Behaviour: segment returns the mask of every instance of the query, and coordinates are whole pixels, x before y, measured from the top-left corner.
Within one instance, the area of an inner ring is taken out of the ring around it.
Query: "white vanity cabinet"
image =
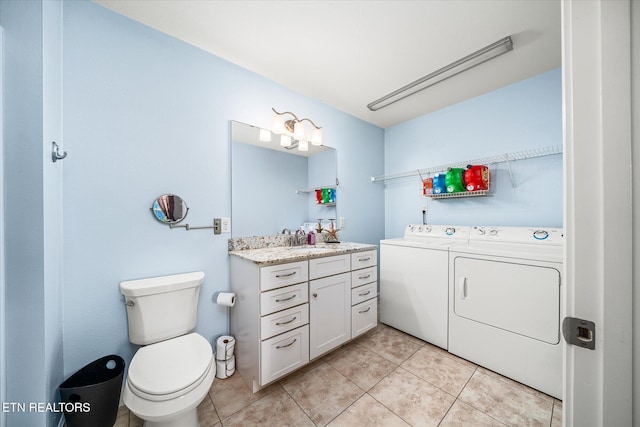
[[[230,333],[235,336],[236,369],[254,392],[309,363],[309,361],[339,347],[353,338],[377,326],[377,249],[361,252],[341,253],[334,255],[308,258],[301,261],[285,262],[273,265],[265,265],[249,257],[230,256],[231,276],[231,291],[236,293],[236,305],[230,309]]]
[[[351,339],[355,338],[360,335],[377,326],[377,250],[361,252],[351,254],[351,265],[353,269],[351,273],[351,281],[352,285],[351,294]]]

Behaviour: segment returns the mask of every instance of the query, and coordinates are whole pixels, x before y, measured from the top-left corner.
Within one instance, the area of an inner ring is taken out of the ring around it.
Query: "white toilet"
[[[120,291],[125,297],[127,309],[129,341],[143,346],[136,353],[131,361],[123,394],[123,401],[132,413],[144,420],[144,427],[199,427],[197,407],[206,396],[214,380],[216,369],[212,348],[208,340],[196,333],[190,333],[196,325],[199,293],[204,277],[203,271],[121,282]]]

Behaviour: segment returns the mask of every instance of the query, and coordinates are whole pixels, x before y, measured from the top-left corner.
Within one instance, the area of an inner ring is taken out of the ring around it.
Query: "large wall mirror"
[[[282,147],[279,143],[279,135],[272,135],[271,141],[260,141],[260,128],[239,122],[231,121],[231,172],[232,194],[232,237],[243,237],[280,234],[285,227],[294,231],[305,223],[316,222],[320,218],[327,220],[336,218],[336,202],[335,193],[337,179],[336,150],[330,147],[309,145],[308,151],[299,151],[295,143],[290,147]],[[333,202],[331,192],[333,188]]]

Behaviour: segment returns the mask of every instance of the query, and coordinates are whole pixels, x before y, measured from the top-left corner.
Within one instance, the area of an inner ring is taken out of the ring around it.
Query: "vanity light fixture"
[[[292,143],[291,141],[291,137],[283,134],[283,135],[280,136],[280,145],[283,147],[290,147]]]
[[[284,147],[291,147],[291,145],[297,143],[298,150],[307,152],[309,141],[314,145],[318,146],[322,145],[322,128],[316,125],[312,120],[307,118],[299,119],[294,113],[288,112],[277,112],[273,107],[272,109],[275,114],[273,119],[272,132],[281,135],[280,145]],[[313,126],[311,133],[310,138],[307,137],[307,132],[304,122],[307,121]],[[294,118],[288,118],[284,115],[289,115]]]
[[[272,138],[272,134],[270,130],[261,128],[259,132],[259,140],[263,142],[270,142]]]
[[[368,104],[367,108],[372,111],[377,111],[416,93],[485,62],[496,57],[513,50],[513,43],[510,36],[504,38],[491,44],[456,61],[392,92]]]

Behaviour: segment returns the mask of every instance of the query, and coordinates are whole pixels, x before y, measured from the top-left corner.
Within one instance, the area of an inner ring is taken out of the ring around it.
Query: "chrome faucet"
[[[291,235],[291,230],[288,228],[284,228],[281,233],[281,234],[289,236],[287,240],[288,240],[288,245],[291,246],[292,246],[293,238]]]
[[[295,235],[293,241],[293,245],[296,246],[300,246],[305,244],[306,242],[306,235],[304,230],[300,229],[301,230],[296,230]]]

